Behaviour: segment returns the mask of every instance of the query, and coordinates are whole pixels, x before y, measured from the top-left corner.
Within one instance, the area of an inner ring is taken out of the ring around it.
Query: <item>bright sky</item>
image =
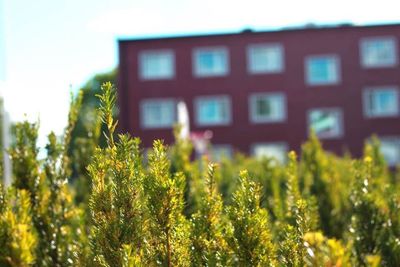
[[[310,0],[297,1],[283,0],[278,1],[256,0],[238,1],[230,0],[44,0],[0,0],[0,83],[3,78],[3,93],[6,105],[12,120],[22,120],[26,113],[29,119],[40,118],[42,136],[47,135],[51,129],[60,134],[65,125],[69,102],[70,87],[75,90],[84,84],[93,74],[110,70],[118,65],[117,37],[155,36],[175,34],[238,31],[245,28],[259,30],[301,25],[306,23],[329,24],[348,22],[356,24],[368,24],[400,22],[399,1],[393,0],[338,0],[332,1]]]

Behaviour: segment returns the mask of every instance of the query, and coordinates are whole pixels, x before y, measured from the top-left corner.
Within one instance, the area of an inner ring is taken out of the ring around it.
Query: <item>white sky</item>
[[[239,31],[245,28],[252,28],[258,30],[301,25],[306,23],[331,24],[349,22],[356,24],[368,24],[400,22],[400,1],[389,0],[371,1],[336,0],[332,1],[314,0],[296,1],[282,0],[278,1],[256,0],[238,1],[230,0],[62,0],[0,0],[0,79],[5,80],[5,86],[1,85],[7,108],[13,120],[22,120],[25,113],[29,119],[41,118],[41,136],[47,135],[51,129],[60,134],[65,125],[69,102],[70,87],[75,90],[85,83],[93,74],[110,70],[118,64],[117,37],[157,36],[173,34]]]

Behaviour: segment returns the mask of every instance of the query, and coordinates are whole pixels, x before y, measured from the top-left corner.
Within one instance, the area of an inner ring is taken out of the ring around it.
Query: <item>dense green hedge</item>
[[[299,156],[290,151],[285,167],[269,158],[260,160],[239,155],[215,164],[205,159],[190,161],[192,147],[190,141],[179,138],[179,127],[175,128],[176,142],[169,148],[157,140],[145,162],[139,138],[114,134],[117,124],[112,115],[116,98],[112,85],[107,83],[102,86],[100,115],[106,130],[105,135],[107,143],[104,148],[96,147],[100,136],[101,123],[97,123],[89,137],[71,140],[71,133],[76,122],[81,100],[80,96],[72,102],[68,126],[62,139],[49,134],[46,159],[39,160],[36,142],[38,126],[27,122],[16,124],[15,141],[9,152],[13,162],[13,184],[11,188],[0,188],[0,266],[248,266],[400,266],[400,214],[399,175],[389,171],[379,151],[379,140],[366,144],[363,160],[349,157],[338,157],[323,150],[319,141],[313,136],[303,145]],[[71,176],[72,165],[78,178],[73,182],[68,182]],[[74,142],[74,151],[69,150]]]

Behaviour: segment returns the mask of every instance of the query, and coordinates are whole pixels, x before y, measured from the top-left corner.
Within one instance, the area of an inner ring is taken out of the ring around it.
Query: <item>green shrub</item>
[[[174,128],[175,142],[169,147],[159,140],[154,141],[148,160],[144,161],[140,140],[125,134],[115,134],[117,123],[114,116],[116,98],[115,89],[110,83],[104,83],[99,96],[100,109],[94,113],[93,124],[87,135],[73,135],[75,124],[83,110],[80,96],[72,100],[68,126],[61,138],[52,133],[48,137],[45,159],[38,159],[39,150],[37,146],[38,124],[26,122],[16,124],[14,131],[14,142],[9,151],[13,164],[13,184],[6,190],[0,186],[0,266],[222,266],[400,266],[400,197],[399,172],[390,172],[379,149],[379,139],[373,138],[365,145],[364,159],[354,159],[347,155],[340,157],[323,150],[322,145],[314,135],[302,146],[298,159],[295,152],[289,152],[287,164],[280,164],[271,158],[257,159],[238,154],[232,159],[223,158],[218,164],[210,163],[206,158],[191,160],[192,146],[189,140],[179,137],[179,125]],[[104,143],[99,147],[100,129],[104,129]]]

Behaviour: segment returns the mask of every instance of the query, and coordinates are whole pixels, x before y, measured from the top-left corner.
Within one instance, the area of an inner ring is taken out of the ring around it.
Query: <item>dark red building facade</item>
[[[400,162],[400,76],[399,53],[400,25],[360,26],[345,26],[302,28],[263,32],[244,31],[243,33],[125,40],[119,40],[119,84],[120,128],[142,138],[145,147],[150,147],[153,140],[161,138],[168,143],[172,142],[172,126],[176,119],[176,102],[185,101],[189,112],[191,131],[203,131],[210,129],[213,133],[212,142],[215,147],[227,151],[237,150],[249,154],[282,156],[288,150],[298,150],[309,134],[309,129],[313,128],[322,141],[325,148],[340,154],[346,150],[359,157],[365,140],[375,133],[382,139],[382,149],[390,164]]]

